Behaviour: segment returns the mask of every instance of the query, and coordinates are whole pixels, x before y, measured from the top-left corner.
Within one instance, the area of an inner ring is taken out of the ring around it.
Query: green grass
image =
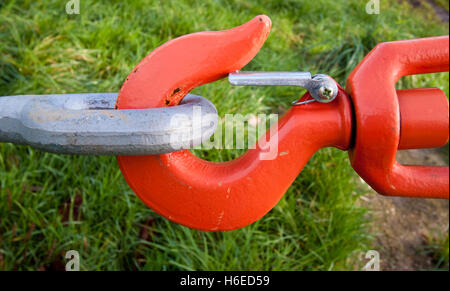
[[[89,157],[56,155],[41,152],[27,147],[0,143],[0,269],[13,270],[59,269],[65,261],[62,256],[69,249],[80,251],[82,270],[144,269],[149,270],[329,270],[357,268],[365,262],[357,262],[358,252],[365,252],[370,246],[370,235],[367,229],[366,210],[355,203],[359,196],[346,153],[333,149],[325,149],[316,154],[276,207],[261,220],[243,229],[222,233],[196,231],[172,223],[152,212],[133,194],[122,177],[113,157]],[[261,13],[269,15],[273,22],[272,32],[262,50],[245,69],[249,70],[310,71],[314,73],[327,73],[343,84],[353,68],[377,42],[448,34],[448,27],[413,10],[405,3],[393,2],[382,8],[381,15],[366,15],[364,1],[357,0],[345,1],[318,0],[314,1],[213,1],[81,1],[81,15],[66,15],[64,1],[14,1],[0,2],[0,95],[84,92],[116,92],[132,68],[152,49],[177,36],[198,31],[227,29],[240,24]],[[284,87],[250,88],[233,88],[223,80],[197,89],[193,92],[207,97],[215,103],[221,115],[228,113],[283,113],[292,101],[302,95],[297,89]],[[405,79],[400,86],[415,84],[444,86],[448,95],[448,74],[438,74]],[[201,157],[216,161],[229,160],[239,155],[241,151],[215,150],[206,152],[196,151]]]
[[[425,246],[418,251],[420,251],[430,256],[434,264],[434,270],[449,271],[449,234],[447,229],[447,233],[429,233],[425,238]]]

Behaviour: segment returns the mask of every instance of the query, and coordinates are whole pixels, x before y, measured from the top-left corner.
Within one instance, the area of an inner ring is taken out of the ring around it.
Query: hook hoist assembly
[[[323,74],[313,75],[303,72],[239,72],[261,49],[271,29],[271,20],[262,14],[243,25],[229,30],[189,34],[172,40],[155,49],[136,66],[127,78],[118,94],[86,94],[0,97],[0,141],[28,144],[47,151],[60,153],[117,155],[118,163],[127,183],[146,205],[161,215],[173,221],[195,229],[214,231],[224,231],[243,227],[256,221],[272,209],[296,178],[313,154],[324,147],[334,147],[348,152],[352,166],[363,179],[381,195],[449,199],[449,167],[405,166],[396,161],[397,150],[439,147],[447,143],[449,135],[449,111],[448,99],[442,90],[435,88],[397,90],[394,85],[402,76],[449,71],[449,36],[380,43],[358,65],[349,76],[345,90],[330,77]],[[299,86],[308,90],[283,116],[276,125],[278,137],[277,144],[279,155],[273,160],[261,160],[258,155],[265,150],[261,142],[270,140],[270,130],[257,142],[256,146],[237,159],[222,163],[204,161],[186,150],[210,138],[216,128],[218,117],[214,105],[204,98],[187,94],[194,88],[228,76],[231,85],[274,86]],[[207,122],[196,122],[192,112],[195,106],[201,108],[201,117]],[[189,116],[184,122],[174,124],[170,122],[179,112]]]

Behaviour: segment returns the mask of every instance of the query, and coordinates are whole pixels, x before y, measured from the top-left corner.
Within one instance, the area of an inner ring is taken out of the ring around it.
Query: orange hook
[[[443,92],[437,89],[395,90],[394,84],[399,77],[408,74],[448,70],[448,37],[420,41],[385,44],[378,47],[362,61],[350,76],[348,90],[350,97],[340,86],[336,99],[329,103],[311,103],[293,107],[281,118],[276,126],[277,131],[269,130],[256,146],[237,159],[222,163],[203,161],[187,151],[151,156],[117,156],[120,168],[126,180],[135,193],[152,209],[166,218],[189,227],[204,230],[231,230],[245,226],[257,220],[273,208],[314,153],[324,147],[336,147],[343,150],[349,150],[353,168],[380,193],[394,195],[448,198],[448,168],[404,167],[395,162],[396,149],[430,147],[444,144],[448,139],[448,102]],[[153,51],[137,65],[121,88],[116,105],[118,109],[148,108],[177,105],[187,93],[196,87],[224,77],[229,73],[240,69],[256,55],[269,34],[271,23],[267,16],[259,16],[243,25],[226,31],[194,33],[172,40]],[[264,160],[259,157],[272,142],[277,142],[278,154],[274,160]],[[312,98],[308,92],[300,99],[304,100]],[[272,132],[277,132],[277,141],[271,138]],[[415,47],[419,48],[419,54],[412,54]]]
[[[204,230],[230,230],[245,226],[257,220],[271,210],[292,183],[311,156],[322,147],[333,146],[343,149],[348,149],[351,135],[351,107],[345,92],[341,88],[335,101],[327,104],[315,103],[294,107],[285,114],[278,123],[278,157],[273,160],[260,160],[259,155],[264,151],[259,142],[256,148],[248,151],[238,159],[222,163],[216,163],[202,160],[187,151],[151,156],[121,156],[117,158],[121,170],[126,180],[135,193],[153,210],[171,220],[189,227]],[[172,40],[155,50],[136,66],[121,89],[117,103],[118,109],[158,107],[176,104],[194,87],[222,78],[230,72],[239,70],[253,58],[262,46],[270,31],[271,22],[267,16],[258,16],[244,25],[227,31],[194,33]]]

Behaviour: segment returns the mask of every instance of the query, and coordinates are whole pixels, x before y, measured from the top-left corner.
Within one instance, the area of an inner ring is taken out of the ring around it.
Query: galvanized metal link
[[[167,153],[194,147],[209,139],[216,129],[218,117],[216,108],[211,102],[200,96],[188,94],[178,106],[159,108],[114,110],[117,93],[89,93],[87,94],[31,95],[0,97],[0,142],[8,142],[29,145],[48,152],[67,154],[106,155],[145,155]]]

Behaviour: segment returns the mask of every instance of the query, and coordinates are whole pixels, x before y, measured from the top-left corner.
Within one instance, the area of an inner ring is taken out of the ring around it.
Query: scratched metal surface
[[[186,96],[180,105],[171,107],[144,109],[114,110],[117,93],[85,93],[87,94],[30,95],[0,97],[0,142],[9,142],[28,145],[49,152],[68,154],[111,155],[141,155],[165,153],[176,151],[193,147],[208,139],[215,131],[218,118],[216,109],[212,103],[200,96],[190,94]]]

